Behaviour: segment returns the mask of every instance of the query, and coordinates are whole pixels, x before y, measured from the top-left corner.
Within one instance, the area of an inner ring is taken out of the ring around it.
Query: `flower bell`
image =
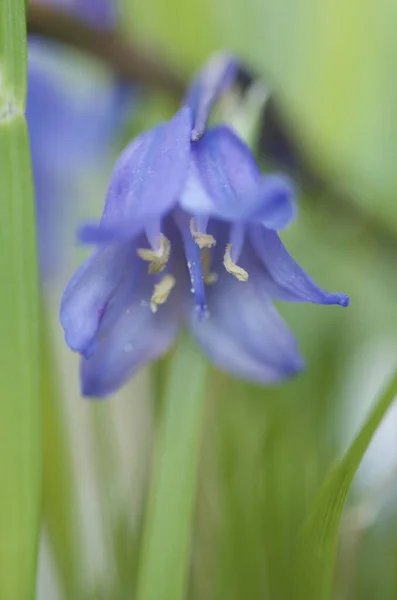
[[[85,225],[80,232],[81,239],[97,248],[75,274],[64,293],[60,316],[68,346],[82,354],[81,372],[83,393],[88,396],[105,396],[116,390],[142,365],[164,353],[175,338],[181,325],[186,322],[214,364],[240,377],[264,383],[279,381],[301,370],[303,365],[295,340],[273,305],[272,298],[347,306],[348,296],[324,292],[290,257],[276,233],[292,221],[296,213],[294,188],[286,177],[274,174],[262,176],[248,147],[227,125],[216,125],[207,129],[207,120],[214,103],[233,83],[236,72],[236,61],[225,53],[214,58],[194,80],[182,106],[173,119],[139,136],[123,151],[114,168],[101,221],[98,225]]]

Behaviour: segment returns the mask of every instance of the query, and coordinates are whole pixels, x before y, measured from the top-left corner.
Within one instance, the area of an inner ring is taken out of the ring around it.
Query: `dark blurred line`
[[[69,14],[52,7],[32,4],[28,6],[27,19],[28,33],[42,36],[65,44],[88,53],[100,59],[120,77],[129,83],[141,85],[152,89],[169,93],[178,101],[183,97],[187,81],[181,74],[176,72],[152,50],[126,40],[121,32],[97,29]],[[273,95],[264,108],[259,135],[258,154],[277,167],[287,171],[300,182],[309,194],[305,194],[312,209],[323,211],[338,225],[341,220],[360,229],[359,234],[371,239],[384,250],[397,254],[397,242],[395,230],[374,215],[362,209],[345,195],[337,190],[310,165],[304,151],[294,137],[279,110],[277,102]],[[242,66],[238,77],[238,81],[243,91],[256,79],[257,74]]]
[[[334,226],[346,225],[354,230],[356,236],[363,241],[373,241],[378,248],[395,256],[397,252],[397,236],[396,231],[392,224],[388,225],[387,221],[377,216],[376,212],[361,208],[348,193],[338,188],[331,180],[319,173],[317,169],[312,165],[308,156],[280,110],[277,100],[272,96],[265,105],[262,113],[258,139],[257,151],[260,159],[264,159],[267,163],[288,173],[297,181],[305,192],[304,197],[306,204],[314,211],[321,212],[332,220]]]
[[[163,60],[151,50],[126,40],[119,31],[100,30],[92,27],[70,14],[48,6],[29,4],[27,14],[27,23],[28,33],[42,36],[46,38],[58,41],[88,53],[98,58],[104,62],[121,78],[127,82],[166,92],[172,95],[178,100],[183,96],[186,83],[184,77],[175,71]]]

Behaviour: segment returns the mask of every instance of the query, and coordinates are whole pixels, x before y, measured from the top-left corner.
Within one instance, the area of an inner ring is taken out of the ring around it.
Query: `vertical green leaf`
[[[26,40],[25,7],[23,0],[1,0],[0,5],[0,115],[4,110],[17,111],[22,112],[26,96],[27,54]]]
[[[298,597],[307,600],[328,600],[332,597],[333,587],[333,578],[339,526],[342,513],[346,498],[354,476],[369,445],[373,436],[397,394],[397,373],[380,397],[361,429],[343,457],[332,467],[319,491],[302,533],[298,550],[297,565],[297,584],[299,591]]]
[[[26,36],[24,22],[24,0],[1,0],[0,5],[0,162],[1,166],[0,241],[0,274],[2,285],[0,300],[0,491],[0,599],[23,600],[34,597],[40,499],[40,403],[38,286],[36,256],[34,204],[27,129],[23,113],[26,79]]]
[[[187,575],[189,563],[193,516],[204,402],[208,368],[205,358],[186,338],[182,338],[175,354],[170,361],[168,378],[165,389],[163,414],[157,437],[152,478],[149,494],[147,518],[138,580],[137,599],[142,600],[182,600],[186,596]]]

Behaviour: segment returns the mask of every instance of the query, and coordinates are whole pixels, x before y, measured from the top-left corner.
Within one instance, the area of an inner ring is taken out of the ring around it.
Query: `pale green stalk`
[[[1,167],[0,238],[0,276],[2,284],[0,306],[0,464],[0,599],[23,600],[34,597],[41,496],[40,488],[41,470],[39,350],[39,318],[34,203],[27,129],[24,114],[26,86],[26,47],[25,8],[23,0],[0,0],[0,163]]]
[[[147,516],[138,581],[137,600],[182,600],[186,595],[189,566],[198,466],[205,395],[208,371],[206,360],[187,338],[181,338],[175,354],[170,360],[168,375],[165,386],[163,410],[156,442],[153,471],[149,494]]]

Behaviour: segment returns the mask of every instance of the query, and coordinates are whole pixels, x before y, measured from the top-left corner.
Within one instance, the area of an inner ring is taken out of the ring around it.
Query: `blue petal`
[[[191,110],[193,118],[193,127],[191,137],[192,141],[198,141],[203,137],[208,119],[212,108],[217,99],[229,89],[233,84],[237,76],[238,64],[235,58],[227,53],[219,53],[212,57],[202,70],[198,73],[189,87],[185,103]]]
[[[93,26],[102,29],[115,27],[117,23],[117,13],[115,0],[79,0],[73,4],[75,4],[75,12],[79,17],[84,19]]]
[[[132,266],[138,261],[135,251],[135,245],[115,244],[96,250],[80,267],[70,281],[62,297],[60,312],[60,320],[64,329],[66,342],[71,349],[86,355],[91,353],[95,342],[95,337],[110,299],[122,281],[132,273]]]
[[[185,107],[178,112],[172,120],[157,127],[136,138],[123,152],[116,163],[111,179],[101,222],[97,229],[94,225],[89,226],[87,238],[95,242],[96,235],[98,240],[104,239],[133,237],[142,230],[148,221],[163,216],[176,201],[186,178],[189,159],[191,121],[190,110]]]
[[[130,105],[131,91],[123,84],[114,85],[91,82],[91,89],[83,98],[73,93],[59,81],[48,65],[42,63],[37,48],[41,52],[48,49],[29,45],[28,89],[26,114],[32,153],[35,161],[53,172],[70,178],[71,171],[76,170],[80,172],[90,163],[107,154],[110,140],[124,120]]]
[[[206,214],[230,221],[257,221],[266,223],[269,228],[284,228],[295,217],[295,201],[293,189],[287,178],[278,175],[262,176],[249,148],[231,129],[225,126],[219,126],[209,130],[201,141],[192,145],[192,157],[189,167],[189,174],[180,201],[181,206],[191,214]]]
[[[139,291],[128,303],[124,302],[124,309],[119,313],[119,317],[116,321],[104,326],[99,332],[97,345],[91,357],[87,359],[83,358],[81,364],[81,383],[83,395],[90,397],[104,397],[113,393],[118,389],[141,367],[166,352],[175,339],[179,329],[181,312],[177,306],[179,297],[177,288],[173,290],[170,297],[165,304],[159,307],[158,312],[152,313],[149,303],[154,281],[152,276],[145,275],[144,280],[140,282]]]
[[[205,321],[198,321],[191,308],[188,314],[189,324],[198,341],[211,360],[219,367],[241,378],[262,383],[275,383],[295,374],[303,369],[304,363],[299,353],[295,339],[273,305],[270,297],[266,292],[260,282],[261,274],[255,263],[255,257],[250,257],[245,248],[238,263],[249,272],[249,279],[245,282],[240,282],[226,272],[215,269],[219,276],[218,282],[208,288],[207,296],[209,316]]]
[[[314,281],[293,259],[289,254],[276,233],[260,226],[250,226],[250,233],[251,242],[264,268],[263,273],[263,281],[266,282],[266,287],[271,296],[281,300],[310,302],[319,304],[338,305],[345,307],[349,305],[349,298],[344,294],[327,292],[321,289]]]
[[[259,221],[269,229],[278,231],[287,227],[295,219],[297,212],[295,197],[295,192],[288,178],[277,174],[270,174],[262,178],[261,197],[257,212],[253,213],[250,219],[252,221]]]
[[[45,278],[52,277],[56,275],[59,271],[59,266],[63,261],[63,254],[65,249],[62,243],[67,215],[68,197],[65,187],[65,182],[54,174],[44,169],[42,165],[35,164],[34,156],[32,156],[36,206],[36,218],[38,251],[39,255],[40,275]]]

